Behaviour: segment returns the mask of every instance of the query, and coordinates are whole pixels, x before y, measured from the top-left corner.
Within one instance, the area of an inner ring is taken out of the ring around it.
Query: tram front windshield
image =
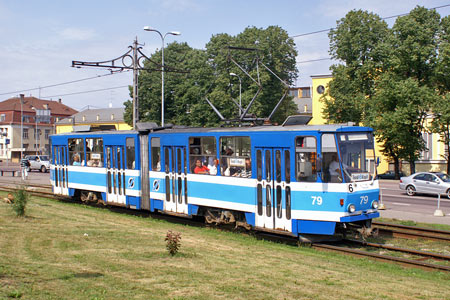
[[[344,170],[344,176],[347,182],[354,181],[360,181],[371,180],[373,175],[375,177],[375,161],[374,142],[372,133],[368,132],[362,133],[339,133],[337,136],[341,162]]]

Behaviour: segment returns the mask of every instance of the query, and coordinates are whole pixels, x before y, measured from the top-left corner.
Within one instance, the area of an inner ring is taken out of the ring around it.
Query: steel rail
[[[446,266],[442,265],[432,264],[420,261],[412,260],[403,258],[395,257],[373,253],[368,252],[360,250],[326,244],[316,243],[318,244],[312,244],[312,248],[320,250],[332,251],[346,254],[354,256],[371,258],[377,260],[381,261],[397,263],[405,266],[412,267],[417,267],[426,270],[431,270],[435,271],[437,270],[450,272],[450,266]]]
[[[417,267],[428,270],[437,270],[450,272],[450,266],[432,264],[420,261],[407,259],[372,253],[360,250],[320,243],[312,243],[311,247],[318,250],[324,250],[338,252],[355,256],[372,258],[377,260],[397,263],[411,267]],[[259,232],[257,230],[256,235],[261,236],[266,236],[266,239],[271,239],[271,240],[293,245],[298,245],[299,242],[297,238],[278,235],[277,239],[275,233]],[[193,219],[177,218],[168,214],[160,214],[155,217],[157,218],[164,219],[170,219],[170,221],[180,222],[180,219],[184,219],[181,223],[197,226],[203,226],[207,227],[204,223],[201,225]],[[41,196],[58,200],[67,200],[72,198],[56,195],[50,191],[28,190],[29,193],[36,196]],[[131,213],[141,215],[145,214],[141,211],[137,211],[123,208],[124,207],[118,207],[104,206],[110,210]],[[11,191],[21,189],[18,187],[5,186],[0,186],[0,191]],[[441,256],[448,260],[448,256],[424,252],[435,257]],[[415,254],[417,254],[424,251],[415,251]],[[390,246],[382,245],[384,247],[388,247]],[[151,214],[153,218],[155,214]],[[367,242],[366,245],[370,246]]]
[[[348,242],[362,246],[384,249],[398,252],[411,254],[434,259],[438,260],[449,261],[450,261],[450,256],[438,253],[434,253],[425,251],[403,248],[393,246],[374,243],[363,241],[356,240],[352,239],[344,239],[343,242]]]
[[[402,225],[388,223],[372,222],[373,228],[377,229],[380,234],[388,235],[392,235],[393,237],[412,238],[423,238],[432,240],[445,241],[450,242],[450,231],[440,230],[428,228],[419,227]]]

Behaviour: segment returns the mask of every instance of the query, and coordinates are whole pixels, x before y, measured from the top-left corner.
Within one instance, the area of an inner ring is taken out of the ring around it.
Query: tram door
[[[68,172],[67,168],[68,164],[67,157],[68,159],[67,148],[64,146],[53,146],[53,150],[54,170],[54,192],[57,194],[68,195]]]
[[[124,150],[124,146],[106,146],[106,169],[107,177],[106,175],[107,197],[107,202],[108,202],[126,205],[126,201],[125,188],[126,188],[125,181],[125,171]]]
[[[187,168],[186,147],[178,146],[171,146],[169,147],[164,147],[165,182],[165,193],[164,210],[174,212],[188,214],[187,174]]]
[[[263,227],[270,229],[275,229],[292,231],[291,212],[291,192],[290,181],[291,177],[290,162],[290,150],[281,148],[256,148],[257,172],[257,193],[256,226]]]

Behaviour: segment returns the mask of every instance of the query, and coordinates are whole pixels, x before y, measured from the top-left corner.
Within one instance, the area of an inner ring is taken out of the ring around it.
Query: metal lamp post
[[[161,110],[161,126],[164,127],[164,40],[167,35],[180,35],[181,33],[176,31],[172,31],[168,32],[163,35],[162,36],[161,32],[149,26],[145,26],[143,29],[146,31],[152,31],[157,33],[160,35],[162,42],[162,58],[161,69],[162,83]]]
[[[236,75],[238,74],[233,73],[229,73],[230,76],[234,76],[238,78],[239,80],[239,107],[240,105],[239,110],[239,119],[241,116],[241,106],[242,108],[241,101],[241,88],[242,84],[240,76]]]
[[[20,94],[21,113],[21,130],[20,134],[21,144],[21,161],[23,158],[23,110],[24,94]]]
[[[36,114],[35,117],[35,145],[36,155],[38,155],[38,140],[37,131],[38,133],[37,126],[37,120],[38,112],[36,108],[34,107],[32,107],[33,111],[34,109]]]

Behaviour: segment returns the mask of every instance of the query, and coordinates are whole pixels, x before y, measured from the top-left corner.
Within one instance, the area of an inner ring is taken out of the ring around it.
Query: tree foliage
[[[392,28],[388,28],[387,24],[374,14],[359,10],[350,12],[338,22],[337,28],[330,32],[330,55],[344,63],[332,66],[333,78],[329,86],[329,96],[325,101],[325,116],[333,122],[341,122],[352,121],[373,127],[378,140],[383,143],[382,153],[394,162],[397,173],[398,163],[401,159],[409,160],[412,173],[415,169],[414,162],[425,148],[422,132],[426,131],[424,124],[427,115],[437,100],[437,91],[449,91],[450,83],[448,78],[450,63],[448,42],[450,21],[446,18],[441,19],[437,11],[418,6],[407,15],[398,18]]]
[[[275,26],[271,26],[265,29],[249,27],[235,37],[225,34],[214,35],[207,44],[205,50],[193,49],[185,43],[171,43],[164,50],[166,66],[190,71],[186,74],[165,72],[165,123],[194,126],[217,126],[220,122],[219,118],[205,100],[206,96],[225,118],[232,119],[239,115],[238,107],[233,103],[232,99],[239,103],[239,79],[235,76],[230,76],[230,72],[236,74],[242,79],[242,107],[246,107],[254,97],[258,89],[257,81],[261,82],[262,90],[253,103],[249,113],[261,118],[268,117],[270,113],[287,88],[279,79],[264,68],[261,63],[267,66],[275,74],[289,85],[294,82],[297,72],[295,59],[297,55],[294,42],[282,28]],[[140,120],[145,121],[153,121],[159,123],[161,119],[161,73],[142,71],[139,76],[139,102]],[[284,121],[287,115],[295,113],[296,107],[289,96],[282,104],[272,120],[276,122]],[[131,104],[129,100],[126,104],[126,120],[130,123],[132,112]],[[161,61],[161,52],[157,51],[149,58],[154,61]],[[254,51],[242,50],[230,50],[229,46],[241,48],[251,48],[258,49]],[[241,68],[232,62],[231,57],[239,64]]]

